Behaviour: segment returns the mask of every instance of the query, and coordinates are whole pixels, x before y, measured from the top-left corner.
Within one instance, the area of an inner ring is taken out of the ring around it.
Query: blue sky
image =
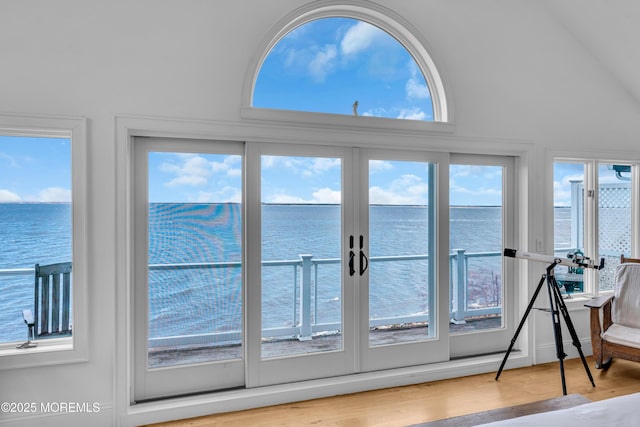
[[[71,157],[70,140],[61,138],[36,138],[1,136],[0,141],[0,202],[71,202],[71,176],[70,161]]]
[[[269,53],[262,66],[255,85],[253,105],[259,107],[353,115],[353,103],[358,100],[358,115],[421,120],[433,120],[432,104],[427,84],[413,58],[398,41],[379,28],[361,21],[344,18],[326,18],[310,22],[295,29],[280,40]]]

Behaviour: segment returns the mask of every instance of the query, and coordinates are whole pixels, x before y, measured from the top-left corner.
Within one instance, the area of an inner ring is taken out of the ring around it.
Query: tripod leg
[[[554,334],[557,356],[559,362],[562,384],[563,395],[567,395],[566,386],[566,382],[564,368],[564,359],[566,355],[564,352],[559,313],[559,307],[558,296],[556,293],[557,284],[551,270],[553,266],[547,270],[547,284],[550,309],[554,330]]]
[[[559,287],[555,281],[555,278],[553,278],[554,284],[554,292],[556,296],[556,300],[558,301],[558,306],[566,324],[572,338],[572,343],[576,348],[580,356],[583,365],[589,379],[593,387],[595,387],[594,379],[593,378],[587,362],[583,353],[580,341],[572,321],[570,317],[569,312],[560,292]]]
[[[540,280],[520,322],[512,339],[505,355],[502,361],[496,376],[495,378],[496,382],[499,378],[509,356],[514,346],[518,336],[521,331],[527,318],[540,291],[545,280],[545,276],[543,275]]]

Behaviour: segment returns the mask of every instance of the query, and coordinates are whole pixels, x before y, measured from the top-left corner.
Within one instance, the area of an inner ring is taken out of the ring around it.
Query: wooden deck
[[[219,360],[239,359],[243,357],[241,344],[231,345],[213,345],[185,346],[155,349],[149,352],[149,368],[155,368],[207,362]],[[264,341],[262,347],[262,355],[266,358],[297,354],[339,350],[342,346],[342,336],[338,334],[318,336],[309,341],[300,341],[294,337]],[[370,338],[372,346],[383,345],[420,340],[428,335],[428,325],[413,325],[384,329],[371,329]],[[476,330],[500,328],[501,323],[501,316],[488,317],[468,320],[465,324],[450,324],[450,333],[454,334],[468,332]]]

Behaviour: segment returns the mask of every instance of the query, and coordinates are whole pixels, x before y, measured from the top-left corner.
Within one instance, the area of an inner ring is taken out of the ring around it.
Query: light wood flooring
[[[559,365],[557,361],[535,366],[502,371],[499,381],[495,381],[495,372],[453,379],[326,398],[164,423],[154,424],[155,427],[195,427],[224,426],[237,427],[258,426],[262,427],[283,426],[403,426],[543,400],[562,395]],[[565,359],[565,371],[568,394],[578,393],[593,401],[640,392],[640,363],[615,359],[607,371],[595,369],[593,359],[589,356],[587,360],[597,387],[591,386],[580,359]]]

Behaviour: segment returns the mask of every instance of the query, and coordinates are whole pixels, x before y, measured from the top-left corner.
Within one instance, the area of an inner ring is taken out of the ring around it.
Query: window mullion
[[[585,205],[584,220],[584,241],[585,255],[594,258],[599,256],[598,246],[599,247],[598,231],[599,229],[598,222],[598,201],[599,197],[598,186],[598,173],[596,161],[587,161],[585,164],[584,207]],[[598,295],[598,276],[595,271],[589,270],[586,282],[586,291]]]

